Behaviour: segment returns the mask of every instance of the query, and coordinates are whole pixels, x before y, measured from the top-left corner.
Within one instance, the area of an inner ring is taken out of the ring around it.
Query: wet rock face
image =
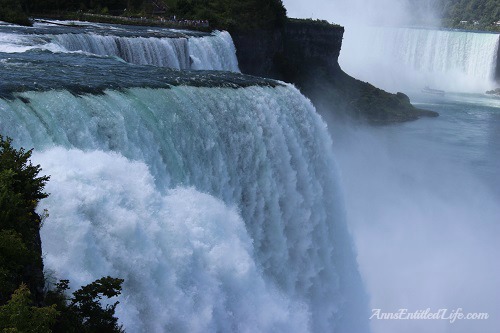
[[[283,28],[269,31],[254,31],[242,33],[233,32],[232,36],[235,44],[240,68],[243,73],[277,79],[292,83],[301,89],[302,93],[312,100],[318,111],[326,119],[350,117],[360,121],[380,125],[414,120],[424,116],[438,116],[435,112],[417,109],[411,105],[409,98],[403,94],[390,94],[367,83],[355,79],[343,72],[338,63],[338,59],[341,50],[344,28],[321,21],[289,19]]]
[[[283,54],[283,31],[278,29],[273,30],[258,30],[247,32],[231,32],[237,52],[237,56],[240,69],[243,73],[259,76],[267,77],[280,78],[280,74],[276,67],[275,60],[278,54]]]
[[[284,50],[289,59],[297,62],[297,64],[310,63],[312,62],[318,65],[326,66],[332,68],[338,67],[338,58],[341,50],[344,28],[339,26],[331,25],[322,22],[312,21],[307,21],[291,20],[285,25],[284,44]]]
[[[344,28],[322,22],[305,20],[289,20],[283,29],[267,30],[258,30],[247,32],[231,32],[235,44],[240,68],[243,73],[279,79],[287,79],[291,76],[287,71],[293,71],[302,67],[317,66],[326,66],[332,68],[338,68],[338,59],[341,48]]]

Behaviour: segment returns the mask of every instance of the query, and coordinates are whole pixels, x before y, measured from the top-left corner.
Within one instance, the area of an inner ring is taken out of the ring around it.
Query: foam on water
[[[126,89],[122,91],[107,90],[101,95],[74,95],[66,91],[30,92],[17,93],[11,100],[0,100],[1,117],[0,132],[14,138],[17,144],[42,150],[34,158],[53,177],[48,189],[52,194],[40,207],[50,210],[42,232],[47,268],[53,270],[56,277],[74,279],[74,287],[108,274],[126,279],[118,314],[128,332],[190,331],[339,332],[367,332],[366,301],[345,219],[332,150],[332,143],[325,125],[310,103],[292,86],[234,88],[201,88],[180,86],[169,89]]]
[[[252,240],[236,207],[230,207],[214,197],[191,188],[178,188],[162,193],[156,188],[153,177],[144,163],[131,161],[117,154],[98,151],[88,152],[55,148],[34,157],[53,176],[47,190],[53,194],[42,205],[50,207],[51,216],[43,229],[45,264],[58,275],[67,277],[76,285],[88,284],[97,276],[111,275],[125,278],[124,291],[117,313],[128,332],[213,332],[218,331],[259,332],[306,332],[309,314],[305,305],[292,300],[264,277],[255,260]]]

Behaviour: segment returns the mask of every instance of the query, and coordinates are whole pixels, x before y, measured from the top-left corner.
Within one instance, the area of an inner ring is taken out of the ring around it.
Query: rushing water
[[[496,262],[500,254],[497,238],[500,230],[500,98],[483,94],[498,85],[493,81],[499,40],[499,34],[400,28],[367,28],[347,31],[341,58],[343,68],[357,77],[392,91],[402,91],[408,94],[415,106],[439,112],[440,117],[392,126],[372,128],[336,124],[332,130],[345,197],[348,220],[353,230],[361,272],[371,298],[371,308],[393,313],[405,308],[409,313],[446,311],[447,317],[453,312],[489,314],[488,320],[379,320],[373,317],[370,321],[372,333],[406,332],[411,333],[465,333],[474,332],[495,333],[500,325],[499,288],[497,282],[500,277]],[[443,90],[445,95],[431,95],[421,92],[425,86]]]
[[[379,31],[363,37],[382,43],[357,43],[347,35],[342,59],[351,59],[346,68],[391,89],[406,91],[419,107],[439,111],[440,117],[393,126],[373,128],[330,123],[334,142],[311,104],[293,87],[284,83],[238,74],[231,37],[225,32],[208,34],[160,29],[87,24],[78,28],[39,24],[32,28],[0,26],[0,134],[13,137],[17,146],[35,147],[34,159],[52,177],[46,189],[52,194],[40,206],[50,210],[42,234],[47,274],[52,278],[69,278],[75,288],[107,274],[126,279],[117,314],[128,332],[367,332],[369,313],[345,217],[353,229],[362,276],[371,298],[370,305],[386,312],[448,309],[490,313],[488,321],[370,321],[372,332],[493,333],[500,325],[497,259],[500,255],[497,237],[500,231],[500,99],[476,93],[446,93],[443,97],[420,94],[423,85],[449,90],[478,91],[491,86],[492,62],[499,35],[402,29],[394,31]],[[334,149],[341,176],[337,176]]]
[[[70,23],[63,26],[43,24],[36,24],[31,28],[12,26],[3,26],[0,30],[0,39],[1,51],[11,53],[25,52],[29,50],[46,50],[65,53],[72,52],[80,52],[103,56],[115,57],[134,64],[151,65],[176,69],[213,70],[239,71],[233,42],[229,33],[225,32],[204,33],[154,28],[115,26],[104,24]]]
[[[426,86],[447,91],[472,92],[483,92],[494,87],[494,83],[500,35],[492,33],[476,33],[472,32],[406,28],[362,28],[347,29],[340,60],[343,68],[356,77],[370,82],[380,87],[394,91],[399,91],[416,87],[422,88]]]
[[[10,27],[0,27],[0,113],[0,134],[14,138],[15,145],[35,148],[34,159],[51,178],[46,190],[52,194],[39,205],[51,212],[41,231],[47,276],[70,279],[74,288],[105,275],[126,279],[117,313],[127,332],[367,332],[366,301],[347,225],[330,138],[326,126],[310,102],[291,85],[230,72],[172,70],[167,68],[127,63],[116,57],[113,50],[76,52],[60,51],[67,28],[40,26],[31,31]],[[131,39],[130,45],[143,44],[144,30],[122,32],[119,26],[115,37],[97,37],[104,40]],[[189,38],[222,38],[226,33]],[[48,43],[58,44],[58,48],[46,47]],[[179,62],[185,55],[176,52]]]

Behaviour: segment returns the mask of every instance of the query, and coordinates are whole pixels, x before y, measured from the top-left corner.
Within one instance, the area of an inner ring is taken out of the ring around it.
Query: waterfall
[[[48,208],[50,214],[42,229],[45,266],[55,277],[71,279],[74,288],[105,275],[123,278],[125,282],[117,313],[127,332],[367,332],[368,319],[365,297],[344,215],[330,138],[326,126],[309,102],[293,86],[278,85],[240,88],[176,86],[165,89],[140,88],[108,89],[99,94],[72,94],[67,89],[17,92],[0,101],[0,134],[14,138],[16,144],[35,148],[34,162],[41,164],[44,172],[52,176],[46,190],[52,194],[40,204],[40,209]]]
[[[201,37],[177,38],[137,37],[122,37],[109,35],[87,34],[64,34],[54,35],[53,39],[55,43],[70,51],[83,51],[98,55],[119,57],[128,62],[136,64],[145,64],[176,69],[218,70],[239,71],[236,57],[235,48],[230,34],[225,32],[216,32],[212,35]]]
[[[46,273],[49,280],[70,279],[73,289],[106,275],[125,279],[116,314],[127,332],[309,332],[363,333],[368,331],[367,300],[358,271],[352,242],[347,227],[330,138],[326,126],[310,102],[293,86],[280,82],[239,74],[232,37],[226,32],[206,34],[144,28],[128,28],[105,25],[68,28],[38,25],[34,28],[0,27],[0,134],[13,138],[16,145],[36,149],[32,159],[52,178],[46,187],[51,196],[41,202],[39,209],[48,209],[49,215],[41,229]]]
[[[347,71],[362,79],[369,81],[391,90],[415,88],[421,89],[424,85],[446,90],[467,91],[478,91],[483,92],[494,85],[500,35],[491,33],[480,33],[456,31],[403,28],[371,28],[352,31],[346,38],[341,57],[341,64]]]
[[[0,52],[25,52],[31,50],[48,50],[52,52],[82,52],[102,56],[116,57],[132,64],[151,65],[183,70],[218,70],[239,72],[235,49],[230,33],[223,31],[194,36],[179,34],[169,37],[165,36],[159,37],[153,32],[142,32],[137,36],[128,33],[124,36],[105,34],[100,30],[87,32],[76,29],[76,32],[54,34],[49,31],[30,30],[30,28],[19,28],[15,29],[8,29],[0,30]]]

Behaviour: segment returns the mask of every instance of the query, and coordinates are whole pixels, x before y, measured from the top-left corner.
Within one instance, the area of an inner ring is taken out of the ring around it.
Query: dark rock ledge
[[[402,93],[392,94],[379,89],[368,83],[360,81],[346,74],[339,66],[338,59],[341,50],[344,28],[340,26],[321,21],[289,19],[283,28],[245,32],[231,32],[235,43],[240,68],[243,73],[282,80],[293,83],[311,100],[318,110],[326,119],[346,117],[373,124],[387,124],[415,120],[424,116],[437,117],[438,113],[417,108],[412,105],[408,97]]]

